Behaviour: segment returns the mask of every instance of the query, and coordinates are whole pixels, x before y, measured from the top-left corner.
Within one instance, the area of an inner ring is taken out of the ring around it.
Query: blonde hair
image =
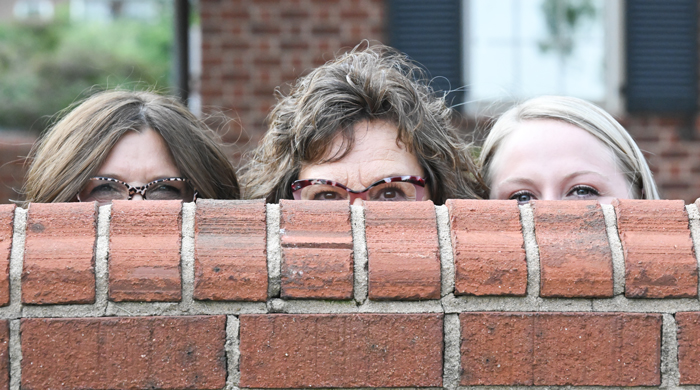
[[[291,183],[298,178],[302,165],[339,160],[352,149],[354,140],[353,125],[359,122],[379,120],[394,124],[398,129],[397,141],[403,142],[409,152],[414,153],[425,172],[428,190],[433,201],[439,205],[449,198],[475,198],[480,195],[482,186],[467,143],[459,139],[456,129],[452,122],[453,111],[446,105],[444,97],[438,97],[424,81],[423,72],[404,55],[387,46],[376,45],[362,49],[358,47],[315,69],[307,76],[299,78],[287,97],[279,95],[278,102],[270,114],[268,131],[242,171],[241,179],[243,198],[265,198],[272,203],[292,198]],[[344,137],[341,150],[329,159],[323,159],[337,135]]]
[[[181,174],[188,179],[202,198],[239,199],[239,188],[234,168],[223,152],[216,134],[192,114],[175,99],[150,92],[106,91],[91,96],[76,107],[51,127],[34,146],[29,159],[30,165],[24,186],[25,204],[31,202],[47,203],[72,201],[87,181],[101,166],[109,153],[125,132],[151,128],[163,137]]]
[[[490,187],[492,178],[491,165],[500,144],[516,127],[521,121],[539,119],[549,119],[562,121],[576,126],[588,132],[600,140],[612,150],[618,161],[635,198],[650,199],[659,199],[657,187],[645,158],[640,149],[626,130],[608,113],[602,109],[584,100],[572,97],[554,96],[540,96],[526,101],[510,109],[500,116],[491,129],[483,145],[479,160],[482,176],[486,184]]]

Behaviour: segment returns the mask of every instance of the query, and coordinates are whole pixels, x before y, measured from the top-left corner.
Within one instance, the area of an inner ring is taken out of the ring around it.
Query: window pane
[[[600,102],[605,100],[605,51],[604,0],[469,0],[469,49],[468,80],[470,87],[470,100],[507,101],[545,94],[570,95]]]

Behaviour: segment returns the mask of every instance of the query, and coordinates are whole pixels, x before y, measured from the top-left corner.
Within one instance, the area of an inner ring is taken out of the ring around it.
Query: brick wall
[[[270,0],[259,1],[249,0],[232,1],[200,0],[203,32],[203,60],[202,93],[203,104],[211,109],[218,107],[233,120],[226,127],[218,121],[212,121],[213,125],[222,127],[228,141],[237,143],[232,148],[232,154],[237,162],[241,153],[254,147],[265,131],[265,118],[275,101],[273,94],[275,88],[292,82],[299,76],[332,58],[334,54],[351,47],[365,39],[375,40],[388,43],[386,12],[383,0],[300,0],[292,1]],[[645,115],[641,116],[627,116],[621,119],[647,156],[660,186],[662,197],[669,199],[682,199],[690,203],[700,195],[700,126],[693,119]],[[479,120],[467,117],[465,133]]]
[[[692,202],[700,193],[700,119],[652,115],[641,115],[637,116],[628,116],[622,120],[623,125],[627,128],[640,147],[645,153],[661,191],[661,196],[666,199],[683,199],[687,202]]]
[[[21,189],[22,183],[24,178],[26,167],[24,163],[27,156],[36,138],[32,135],[18,133],[0,132],[0,204],[5,203],[9,203],[10,199],[18,200],[22,197],[16,190]]]
[[[352,48],[364,39],[384,41],[384,1],[380,0],[240,0],[232,1],[200,0],[203,45],[202,50],[203,69],[201,91],[204,110],[211,112],[220,109],[233,120],[226,125],[212,121],[215,126],[222,127],[227,141],[236,142],[234,158],[239,158],[238,154],[255,146],[264,132],[265,118],[276,101],[273,92],[280,85],[284,91],[286,84],[329,60],[342,49]]]
[[[274,91],[278,86],[285,90],[295,79],[332,58],[334,54],[352,47],[366,39],[388,43],[385,0],[200,0],[200,11],[203,33],[201,94],[206,113],[212,115],[209,122],[223,134],[233,160],[238,164],[242,154],[257,145],[265,130],[265,119],[275,102]],[[682,199],[689,203],[700,195],[700,124],[693,119],[650,115],[625,116],[622,121],[647,155],[661,189],[662,197],[669,199]],[[0,203],[7,203],[9,198],[17,197],[8,188],[20,188],[24,171],[19,164],[5,164],[27,154],[24,148],[17,152],[14,146],[6,146],[14,142],[14,136],[0,135]],[[478,120],[467,118],[465,128],[472,128]]]
[[[589,202],[537,202],[520,207],[513,201],[451,201],[437,207],[428,202],[395,204],[375,203],[349,207],[345,202],[286,201],[270,206],[260,201],[203,201],[196,203],[119,201],[104,207],[83,203],[30,205],[28,211],[11,205],[0,206],[0,388],[102,389],[107,388],[323,388],[503,386],[650,386],[673,388],[700,384],[700,311],[697,250],[700,243],[700,202],[686,206],[680,201],[619,201],[610,206]]]

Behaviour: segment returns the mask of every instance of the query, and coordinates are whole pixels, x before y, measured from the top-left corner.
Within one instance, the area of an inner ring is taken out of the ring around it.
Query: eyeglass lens
[[[129,191],[127,186],[121,183],[104,180],[90,180],[86,186],[80,193],[80,200],[84,202],[89,201],[96,201],[100,203],[109,203],[114,200],[125,200],[129,198]],[[188,202],[194,200],[194,191],[190,185],[184,181],[164,181],[149,185],[146,189],[145,194],[145,199],[152,200],[182,200]]]
[[[374,201],[415,201],[417,192],[415,184],[408,182],[393,182],[389,183],[381,183],[369,189],[367,193],[367,200]],[[335,186],[324,184],[313,184],[305,187],[301,189],[301,200],[343,200],[349,197],[348,192],[342,188]]]

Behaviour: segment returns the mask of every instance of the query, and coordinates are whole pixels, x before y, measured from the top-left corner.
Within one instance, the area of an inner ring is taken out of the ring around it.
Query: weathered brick
[[[690,235],[688,217],[682,200],[658,200],[654,201],[638,200],[616,200],[612,203],[616,209],[618,228],[624,251],[626,272],[625,295],[629,298],[665,298],[696,297],[698,286],[698,272]]]
[[[494,200],[486,202],[479,200],[448,200],[446,204],[450,217],[451,235],[455,266],[455,295],[504,295],[525,296],[527,287],[527,264],[518,205],[514,200]]]
[[[461,385],[516,385],[529,386],[533,384],[534,318],[533,314],[475,313],[460,313],[460,321],[462,338],[461,351],[461,364],[462,368]]]
[[[268,388],[343,387],[440,387],[442,383],[442,367],[443,323],[441,314],[335,314],[289,315],[240,315],[241,387]]]
[[[661,314],[639,313],[559,313],[555,314],[539,313],[535,323],[535,344],[534,377],[535,385],[590,385],[613,386],[656,386],[660,384]]]
[[[460,317],[462,333],[462,385],[524,385],[547,386],[656,386],[660,384],[661,315],[638,313],[461,313]]]
[[[9,288],[9,268],[13,234],[15,206],[13,203],[8,205],[0,205],[0,306],[5,306],[9,304],[10,297]]]
[[[124,201],[113,201],[110,228],[109,278],[109,298],[114,301],[179,301],[181,296],[180,248],[181,238],[181,201]]]
[[[9,389],[10,375],[9,338],[9,322],[6,320],[0,320],[0,390],[5,390]]]
[[[281,297],[286,298],[351,299],[353,291],[353,246],[349,203],[345,201],[312,201],[280,200],[281,213],[280,228],[283,259],[281,267]]]
[[[365,212],[366,235],[369,269],[369,298],[374,300],[387,299],[440,299],[441,280],[435,209],[432,201],[421,201],[419,202],[364,202]]]
[[[194,388],[201,389],[221,389],[225,384],[226,373],[225,340],[226,316],[191,316],[187,317],[76,318],[21,319],[22,374],[21,383],[23,389],[149,389],[153,388],[168,389]]]
[[[200,300],[263,301],[267,300],[268,279],[266,249],[266,220],[265,203],[263,199],[250,201],[198,200],[197,205],[195,231],[195,277],[194,298]]]
[[[686,312],[684,313],[676,313],[675,317],[678,327],[678,360],[680,375],[680,385],[700,385],[700,312]]]
[[[541,273],[540,297],[613,297],[613,288],[612,255],[608,241],[604,217],[600,204],[596,201],[534,201],[533,205],[536,237],[539,249]]]
[[[96,242],[96,226],[97,204],[93,202],[81,203],[67,203],[31,204],[28,211],[25,250],[22,277],[22,302],[26,304],[47,304],[92,303],[95,299],[94,247]]]

